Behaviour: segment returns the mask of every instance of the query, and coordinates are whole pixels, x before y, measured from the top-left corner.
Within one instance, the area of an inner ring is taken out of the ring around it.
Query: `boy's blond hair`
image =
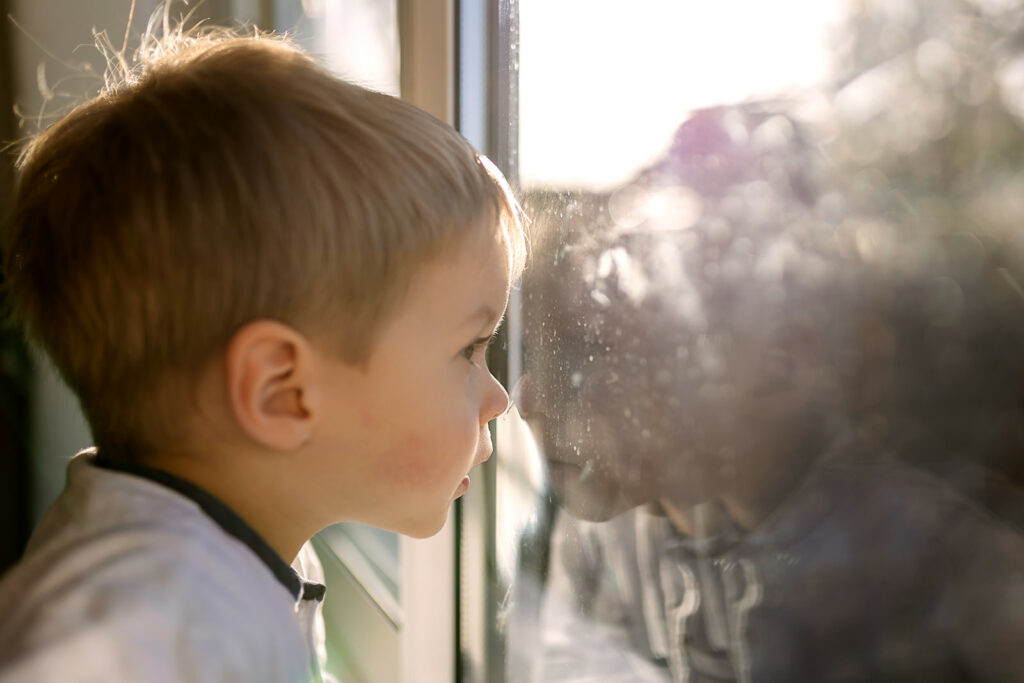
[[[24,153],[12,218],[2,240],[13,314],[45,348],[80,399],[100,448],[140,455],[176,435],[169,406],[161,403],[166,387],[184,388],[246,322],[263,318],[280,320],[332,347],[349,363],[365,362],[381,326],[405,292],[416,269],[475,232],[503,229],[514,277],[522,267],[525,245],[519,208],[499,173],[450,127],[405,102],[340,81],[280,38],[218,34],[176,36],[144,46],[138,66],[33,140]]]

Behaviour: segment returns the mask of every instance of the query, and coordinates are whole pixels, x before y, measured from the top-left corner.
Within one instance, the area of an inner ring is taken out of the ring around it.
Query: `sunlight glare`
[[[522,0],[520,11],[520,168],[523,187],[542,187],[602,189],[625,183],[666,149],[676,128],[692,109],[764,96],[799,93],[822,82],[828,71],[829,28],[840,20],[843,0],[781,0],[771,3],[748,0],[723,0],[713,3],[691,3],[678,0],[636,0],[628,4],[606,0]]]

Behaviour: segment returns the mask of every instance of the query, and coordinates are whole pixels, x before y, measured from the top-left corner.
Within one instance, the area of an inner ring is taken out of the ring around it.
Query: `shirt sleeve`
[[[229,683],[258,680],[252,676],[262,668],[245,651],[244,643],[225,633],[213,634],[207,629],[171,623],[151,610],[140,607],[111,613],[63,633],[55,639],[40,643],[0,670],[0,683],[18,683],[28,681],[60,681],[64,683],[126,683],[140,681],[156,683],[176,683],[186,681],[201,683]]]

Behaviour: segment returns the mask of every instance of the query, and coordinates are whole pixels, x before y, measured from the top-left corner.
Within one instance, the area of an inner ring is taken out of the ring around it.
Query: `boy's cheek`
[[[355,409],[359,425],[364,429],[371,431],[379,430],[382,426],[380,417],[376,411],[364,403],[360,404],[357,403]]]
[[[422,439],[415,435],[407,435],[389,445],[387,450],[376,455],[375,469],[378,477],[401,487],[412,481],[421,481],[433,475],[436,465],[423,455],[424,443]]]
[[[408,432],[394,442],[383,452],[376,456],[375,471],[379,478],[403,489],[422,487],[446,483],[456,478],[461,480],[472,464],[477,450],[480,433],[475,431],[452,429],[433,429],[427,432]]]

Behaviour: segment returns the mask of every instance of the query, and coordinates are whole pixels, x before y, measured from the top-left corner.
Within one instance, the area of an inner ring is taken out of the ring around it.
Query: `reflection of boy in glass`
[[[579,235],[549,235],[551,248],[539,244],[536,279],[525,286],[532,371],[522,389],[522,411],[541,431],[554,489],[577,517],[599,521],[651,502],[656,515],[635,511],[630,532],[604,547],[595,564],[609,562],[639,585],[647,650],[666,658],[676,680],[804,681],[819,680],[1022,680],[1024,621],[1013,609],[1024,596],[1024,543],[1009,525],[987,513],[983,504],[1013,514],[993,492],[990,471],[1021,451],[1020,354],[1024,338],[1024,305],[1013,260],[997,236],[899,233],[889,214],[858,220],[839,195],[815,191],[818,157],[790,120],[747,109],[704,111],[683,125],[668,158],[605,201],[577,202]]]

